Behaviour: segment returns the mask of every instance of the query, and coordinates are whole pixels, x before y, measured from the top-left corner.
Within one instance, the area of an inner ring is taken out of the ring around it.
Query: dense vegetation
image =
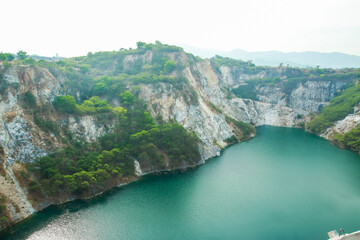
[[[332,126],[335,122],[344,118],[349,114],[354,112],[354,106],[358,105],[360,101],[360,84],[352,86],[343,91],[341,95],[336,97],[331,100],[329,105],[323,108],[320,114],[308,124],[307,129],[315,133],[319,134],[325,131],[327,128]]]
[[[344,147],[354,151],[358,153],[360,153],[360,126],[357,126],[357,127],[344,134],[340,134],[338,133],[334,135],[334,139],[344,146]]]
[[[13,54],[9,53],[0,53],[0,62],[10,61],[14,60],[15,56]]]
[[[78,114],[92,114],[105,113],[113,111],[117,113],[121,113],[124,109],[121,107],[113,108],[104,100],[102,100],[97,96],[92,97],[87,100],[83,100],[85,101],[80,105],[77,104],[74,97],[69,95],[65,95],[67,96],[60,96],[56,97],[53,103],[55,109],[61,112],[67,113]]]
[[[85,194],[93,194],[116,184],[123,179],[134,177],[134,158],[139,161],[143,169],[155,169],[160,170],[196,164],[201,159],[197,144],[198,139],[194,134],[187,131],[180,125],[175,123],[157,124],[153,118],[144,108],[144,103],[129,91],[119,94],[119,99],[125,109],[116,111],[118,122],[113,133],[101,137],[96,144],[88,144],[76,139],[70,139],[72,145],[42,158],[38,159],[34,165],[29,165],[28,169],[36,175],[38,180],[33,183],[31,188],[38,194],[43,194],[51,196],[62,193],[70,193],[78,195]],[[60,111],[73,114],[84,113],[101,113],[109,106],[97,97],[93,97],[78,106],[74,99],[69,96],[56,98],[53,105]]]

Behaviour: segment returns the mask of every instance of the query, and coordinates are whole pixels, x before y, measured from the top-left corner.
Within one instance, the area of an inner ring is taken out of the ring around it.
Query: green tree
[[[124,104],[127,105],[132,105],[134,102],[136,98],[131,92],[127,91],[124,93],[120,94],[121,99]]]
[[[108,90],[108,89],[105,83],[99,82],[101,83],[96,83],[96,86],[95,84],[93,91],[94,89],[94,94],[98,96],[104,95]]]
[[[14,60],[15,57],[14,54],[8,53],[0,53],[0,61],[10,61]]]
[[[26,52],[22,50],[21,50],[17,52],[17,55],[20,60],[23,60],[27,58],[28,57],[27,52]]]
[[[97,112],[109,112],[111,111],[111,107],[104,99],[104,101],[99,98],[98,96],[93,96],[95,97],[92,97],[88,100],[91,101],[94,105],[96,113]]]
[[[143,48],[146,44],[147,43],[143,42],[140,41],[136,43],[138,49],[139,49]]]
[[[6,55],[7,54],[1,53],[0,54],[0,61],[7,61],[8,59]]]
[[[53,103],[54,106],[56,110],[68,113],[75,113],[77,109],[76,101],[75,100],[73,96],[67,95],[65,96],[60,96],[56,97]]]
[[[65,175],[64,177],[65,183],[67,188],[72,192],[76,191],[78,189],[77,184],[75,180],[73,175]]]
[[[0,53],[0,61],[10,61],[14,60],[14,55],[10,53]]]
[[[26,91],[23,97],[23,98],[26,105],[28,107],[32,109],[36,108],[36,106],[37,106],[35,97],[30,91]]]
[[[80,72],[84,74],[88,73],[90,70],[90,65],[86,64],[82,64],[79,68]]]
[[[173,61],[167,61],[164,65],[164,69],[165,73],[171,73],[175,68],[175,62]]]
[[[109,112],[113,109],[111,107],[104,99],[104,101],[99,98],[98,96],[94,96],[89,99],[84,101],[80,106],[77,106],[77,110],[81,113],[92,114],[96,113]]]
[[[7,61],[11,61],[14,60],[15,56],[14,55],[10,53],[6,53],[7,59]]]
[[[149,159],[149,157],[147,153],[145,152],[143,152],[139,154],[138,159],[141,163],[147,162]]]

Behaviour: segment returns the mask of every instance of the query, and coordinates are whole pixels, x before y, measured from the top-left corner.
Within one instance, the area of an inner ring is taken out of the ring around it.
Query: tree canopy
[[[21,50],[17,52],[17,55],[20,60],[24,60],[28,57],[27,52],[26,52],[22,50]]]

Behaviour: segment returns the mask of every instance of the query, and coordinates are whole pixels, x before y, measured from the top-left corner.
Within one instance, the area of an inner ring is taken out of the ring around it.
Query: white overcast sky
[[[164,43],[177,45],[182,44],[203,48],[226,50],[238,48],[251,51],[277,50],[286,52],[295,51],[343,52],[350,54],[360,55],[360,0],[221,0],[217,1],[187,0],[176,1],[164,0],[84,0],[0,0],[1,17],[0,52],[16,52],[20,50],[24,50],[31,54],[53,56],[57,53],[66,57],[84,55],[91,51],[117,50],[121,48],[135,47],[137,41],[153,42],[158,40]]]

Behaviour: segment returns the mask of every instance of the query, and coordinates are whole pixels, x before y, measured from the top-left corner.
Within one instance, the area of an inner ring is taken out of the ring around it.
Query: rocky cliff
[[[186,79],[181,87],[171,83],[159,81],[154,84],[141,83],[137,84],[139,98],[144,100],[151,115],[163,121],[174,120],[196,134],[200,140],[199,147],[201,155],[200,165],[206,160],[219,154],[221,150],[228,145],[227,139],[235,135],[240,139],[242,134],[229,119],[250,123],[256,126],[265,125],[293,127],[300,126],[309,119],[311,114],[318,111],[330,101],[351,80],[305,79],[287,87],[289,74],[286,68],[260,68],[253,72],[249,72],[243,67],[217,64],[210,60],[202,60],[180,51],[162,53],[169,60],[176,62],[181,68],[171,71],[169,75]],[[77,138],[89,143],[94,142],[101,136],[112,131],[114,123],[110,120],[104,122],[91,115],[75,116],[57,113],[51,105],[55,97],[69,93],[80,96],[82,93],[68,86],[69,77],[45,67],[17,65],[1,66],[0,113],[0,154],[1,158],[0,193],[6,204],[6,214],[9,218],[7,224],[17,222],[27,217],[36,211],[52,203],[34,199],[30,196],[19,175],[23,167],[22,163],[31,162],[35,159],[49,154],[66,145],[65,136],[70,133]],[[135,54],[125,55],[118,64],[122,72],[130,71],[134,65],[139,64],[142,69],[154,62],[154,51],[148,50]],[[26,104],[26,92],[30,92],[35,97],[36,105],[47,111],[42,112],[44,121],[53,121],[60,130],[57,134],[40,127],[36,120],[36,113],[32,112]],[[269,84],[253,84],[251,90],[254,94],[253,98],[236,97],[233,90],[250,84],[249,80],[269,79],[277,76],[277,81]],[[346,131],[353,128],[359,121],[357,112],[336,124],[337,131]],[[140,165],[138,161],[134,160],[137,175],[157,171],[157,169]],[[115,107],[121,105],[114,99],[107,99]],[[92,73],[100,77],[105,72],[98,70]]]

